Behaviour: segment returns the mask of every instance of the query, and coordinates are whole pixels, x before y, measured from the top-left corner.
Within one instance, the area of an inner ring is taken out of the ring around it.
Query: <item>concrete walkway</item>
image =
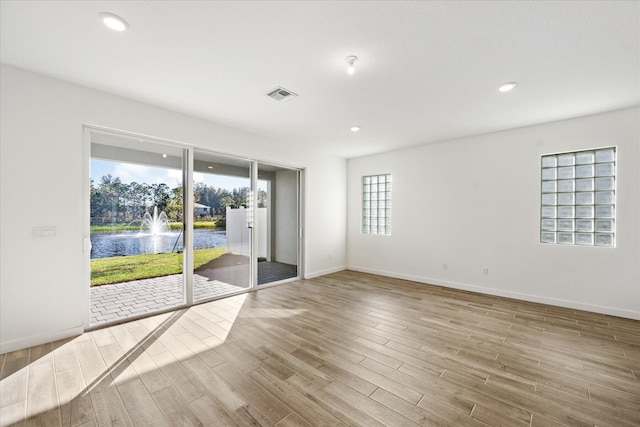
[[[169,309],[184,303],[183,286],[183,278],[181,274],[138,280],[109,285],[93,286],[91,290],[90,302],[91,306],[90,325],[95,326],[100,324]],[[193,280],[194,284],[194,301],[200,301],[247,289],[249,278],[249,264],[242,264],[194,272]],[[258,266],[259,285],[296,276],[297,272],[296,266],[273,262],[260,262]]]

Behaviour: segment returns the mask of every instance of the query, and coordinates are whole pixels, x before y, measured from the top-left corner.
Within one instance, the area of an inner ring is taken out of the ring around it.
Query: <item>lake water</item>
[[[156,235],[142,234],[136,231],[129,232],[107,233],[92,233],[90,237],[92,245],[91,258],[101,258],[128,255],[134,255],[152,253],[161,253],[182,251],[183,237],[179,231],[173,231]],[[193,229],[194,237],[194,249],[199,249],[221,247],[226,247],[226,231],[206,229]]]

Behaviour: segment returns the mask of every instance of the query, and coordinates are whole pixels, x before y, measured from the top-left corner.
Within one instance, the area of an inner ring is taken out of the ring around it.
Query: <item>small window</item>
[[[379,175],[363,176],[363,199],[362,204],[363,208],[362,219],[362,232],[368,234],[391,235],[391,200],[392,178],[390,174]]]
[[[541,156],[541,199],[540,242],[545,243],[613,247],[615,243],[615,197],[616,151],[615,147]]]

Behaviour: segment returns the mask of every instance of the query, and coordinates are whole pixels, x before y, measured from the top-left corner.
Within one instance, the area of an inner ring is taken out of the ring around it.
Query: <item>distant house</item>
[[[196,203],[194,203],[194,216],[198,217],[209,216],[211,211],[211,207],[202,204]]]

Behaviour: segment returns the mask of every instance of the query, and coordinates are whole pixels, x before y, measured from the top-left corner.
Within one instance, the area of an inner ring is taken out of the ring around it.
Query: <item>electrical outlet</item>
[[[483,275],[488,275],[489,273],[489,268],[485,267],[483,270]]]
[[[443,270],[448,270],[448,263],[443,263],[442,266]]]

